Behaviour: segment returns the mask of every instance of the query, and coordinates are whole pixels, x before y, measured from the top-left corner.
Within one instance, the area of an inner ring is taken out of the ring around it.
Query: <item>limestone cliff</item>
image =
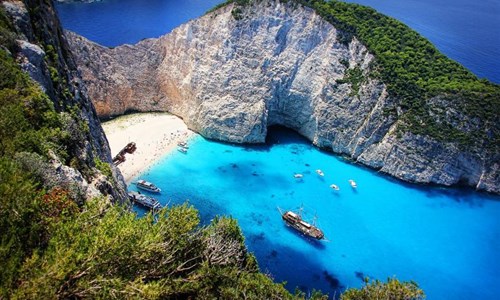
[[[317,145],[404,180],[413,182],[452,185],[459,183],[496,193],[500,193],[499,160],[498,153],[491,156],[477,146],[465,151],[453,143],[447,143],[405,130],[399,99],[390,95],[385,84],[371,74],[375,59],[368,49],[355,38],[347,43],[338,38],[342,33],[312,10],[292,2],[285,3],[270,0],[239,8],[236,16],[233,3],[179,27],[169,34],[157,39],[147,39],[135,45],[126,45],[110,49],[100,46],[72,33],[68,33],[70,43],[91,98],[100,117],[118,115],[130,110],[139,111],[168,111],[182,117],[190,128],[209,138],[240,143],[256,143],[265,141],[268,125],[281,125],[294,129]],[[356,73],[363,78],[359,85],[347,80]],[[433,100],[446,108],[447,102],[439,97]]]
[[[51,161],[44,161],[34,156],[29,156],[31,160],[21,161],[31,172],[38,174],[42,181],[42,186],[47,189],[58,186],[69,190],[76,201],[101,195],[110,195],[114,201],[121,202],[126,201],[126,189],[122,176],[117,168],[111,167],[111,173],[106,172],[102,167],[107,163],[111,163],[111,156],[108,143],[99,121],[95,110],[87,95],[82,83],[73,57],[69,50],[66,40],[51,1],[44,1],[26,0],[24,1],[2,1],[1,5],[10,18],[13,25],[13,34],[16,38],[10,54],[14,57],[23,70],[35,81],[52,102],[56,111],[64,122],[64,127],[59,129],[68,134],[69,138],[67,144],[59,145],[69,157],[61,157],[51,150],[48,155]],[[2,49],[8,51],[2,44]],[[18,149],[19,153],[24,150]]]

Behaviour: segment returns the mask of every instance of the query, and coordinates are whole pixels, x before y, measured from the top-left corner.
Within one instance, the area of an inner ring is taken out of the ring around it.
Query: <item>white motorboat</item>
[[[141,179],[136,182],[137,187],[143,190],[144,190],[155,193],[160,193],[161,191],[161,189],[157,187],[152,183]]]
[[[341,189],[336,185],[335,184],[331,184],[330,187],[331,188],[334,190],[338,191],[339,190]]]
[[[351,179],[350,178],[349,182],[352,188],[357,188],[357,185],[355,181]]]

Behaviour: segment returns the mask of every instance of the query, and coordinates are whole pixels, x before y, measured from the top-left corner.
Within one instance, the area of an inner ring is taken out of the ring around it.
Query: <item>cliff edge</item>
[[[25,119],[39,132],[30,133],[41,137],[14,137],[15,148],[10,151],[2,151],[2,155],[15,156],[15,160],[28,172],[38,179],[41,188],[48,190],[55,188],[61,188],[68,192],[72,199],[79,202],[102,195],[110,196],[112,201],[120,203],[127,202],[126,187],[119,170],[112,165],[109,145],[93,105],[87,95],[52,3],[27,0],[25,1],[2,1],[0,7],[2,11],[2,43],[0,49],[6,55],[1,58],[6,61],[15,61],[20,67],[36,84],[30,83],[26,89],[32,92],[24,100]],[[11,135],[15,135],[16,130],[24,131],[23,124],[9,124]],[[10,88],[2,82],[2,89],[7,92]],[[23,139],[31,142],[20,143],[15,139]],[[11,99],[7,105],[15,105]],[[19,126],[15,131],[11,126]],[[48,106],[41,109],[42,104]],[[31,100],[38,98],[43,100]],[[2,117],[7,120],[7,116]]]
[[[479,190],[500,193],[500,155],[496,144],[498,123],[488,130],[486,122],[464,113],[450,93],[426,95],[421,97],[427,119],[420,118],[416,123],[403,96],[393,92],[393,86],[380,75],[380,64],[375,55],[355,35],[347,37],[345,28],[339,29],[312,8],[293,1],[268,1],[251,1],[248,5],[229,4],[179,27],[163,37],[144,40],[137,44],[110,48],[103,47],[73,33],[66,33],[91,98],[100,116],[107,117],[122,114],[128,111],[168,111],[182,117],[189,127],[208,138],[239,143],[257,143],[265,141],[268,126],[281,125],[295,130],[318,146],[348,157],[355,161],[409,182],[472,186]],[[429,118],[434,122],[468,133],[491,131],[490,140],[482,135],[464,145],[455,139],[443,140],[439,135],[419,130]]]

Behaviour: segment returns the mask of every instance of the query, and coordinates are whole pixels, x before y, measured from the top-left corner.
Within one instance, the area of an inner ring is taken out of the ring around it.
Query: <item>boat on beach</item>
[[[300,212],[298,213],[291,211],[283,211],[279,208],[278,208],[283,220],[287,226],[289,226],[298,231],[304,235],[318,240],[322,240],[325,238],[323,233],[318,227],[303,220]]]
[[[139,192],[129,192],[128,194],[129,198],[132,202],[137,203],[147,208],[155,210],[158,209],[162,208],[161,203],[160,205],[159,201],[154,198],[144,195]]]
[[[143,190],[145,190],[154,193],[160,193],[161,191],[161,189],[157,187],[152,183],[141,179],[136,182],[137,187]]]
[[[182,148],[187,149],[189,148],[188,144],[184,141],[179,141],[177,144],[178,146]]]
[[[187,149],[182,147],[178,147],[177,150],[182,153],[187,154]]]

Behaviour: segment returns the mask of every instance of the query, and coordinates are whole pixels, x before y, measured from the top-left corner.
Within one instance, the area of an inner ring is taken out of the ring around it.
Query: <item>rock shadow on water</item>
[[[357,271],[355,272],[354,273],[356,278],[357,278],[362,282],[366,281],[364,280],[371,277],[367,275],[363,272],[361,271]]]
[[[326,247],[324,243],[327,241],[323,241],[319,240],[306,236],[298,231],[294,229],[289,226],[286,226],[285,224],[283,225],[286,229],[286,230],[301,238],[305,241],[310,245],[317,249],[322,250],[324,250]]]
[[[259,168],[259,163],[252,160],[241,160],[236,163],[234,162],[230,163],[226,163],[217,167],[216,172],[219,176],[223,176],[220,180],[227,185],[227,188],[237,190],[243,182],[256,185],[271,181],[274,185],[287,190],[291,188],[292,182],[289,181],[287,177],[280,173],[279,170],[265,170],[265,174],[261,168]]]
[[[289,291],[293,293],[297,287],[304,292],[309,293],[313,290],[321,290],[324,294],[328,294],[330,299],[334,299],[338,297],[345,288],[332,270],[325,270],[321,263],[315,260],[316,255],[310,255],[309,251],[301,252],[294,248],[281,244],[277,244],[281,241],[274,241],[270,235],[265,235],[262,239],[260,233],[248,238],[247,243],[249,248],[256,256],[260,267],[263,272],[268,273],[273,277],[276,282],[287,282],[285,286]]]
[[[215,216],[227,216],[231,214],[227,211],[224,207],[213,202],[209,199],[201,197],[198,195],[190,193],[186,194],[180,194],[172,196],[172,205],[181,205],[187,202],[195,207],[198,211],[200,215],[200,225],[204,226],[209,224]]]
[[[269,217],[263,215],[263,214],[253,212],[249,214],[249,218],[252,220],[255,225],[260,226],[269,222]]]

